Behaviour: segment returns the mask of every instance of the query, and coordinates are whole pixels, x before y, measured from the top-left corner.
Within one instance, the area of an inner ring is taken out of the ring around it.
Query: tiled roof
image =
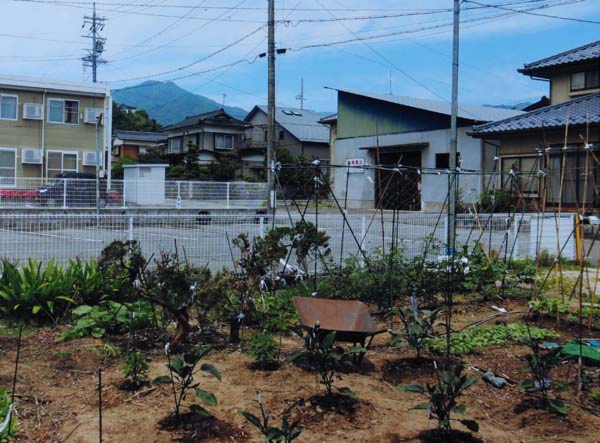
[[[483,125],[475,126],[473,130],[473,135],[478,136],[507,133],[545,128],[555,128],[564,127],[568,117],[568,122],[570,126],[590,124],[600,124],[600,93],[587,95],[564,103],[551,106],[547,106],[518,116]]]
[[[245,125],[242,121],[235,118],[226,113],[222,108],[218,110],[212,111],[200,114],[189,116],[181,121],[168,126],[162,129],[163,132],[168,131],[189,127],[195,126],[201,124],[206,121],[221,116],[227,117],[228,121],[225,125],[228,126],[245,127]]]
[[[533,74],[533,73],[562,65],[590,61],[596,59],[600,59],[600,40],[548,57],[525,65],[518,71],[524,74]]]
[[[166,141],[168,136],[162,133],[148,132],[129,131],[121,130],[115,130],[114,133],[115,136],[122,140],[127,140],[149,142],[155,142],[157,143]]]
[[[290,133],[297,139],[302,142],[317,143],[329,143],[329,128],[319,122],[323,116],[318,112],[304,109],[277,107],[275,114],[275,122]],[[246,118],[248,122],[259,108],[266,115],[268,110],[267,106],[259,105],[254,108]]]
[[[428,111],[441,114],[451,115],[451,103],[449,102],[403,96],[399,96],[384,94],[368,93],[342,89],[334,89],[338,91],[361,96],[404,106]],[[522,111],[477,105],[463,104],[459,104],[459,109],[458,116],[461,118],[479,122],[488,122],[500,120],[505,118],[523,114]]]

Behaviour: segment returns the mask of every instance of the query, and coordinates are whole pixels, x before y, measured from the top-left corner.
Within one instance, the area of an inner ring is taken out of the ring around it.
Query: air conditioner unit
[[[98,117],[103,113],[103,109],[101,108],[85,108],[84,111],[84,123],[91,124],[96,124]]]
[[[23,119],[39,120],[43,120],[43,105],[35,103],[23,103]]]
[[[22,154],[21,163],[24,164],[38,164],[36,165],[42,164],[42,150],[39,148],[22,148]]]
[[[86,166],[96,166],[96,152],[90,151],[83,153],[83,165]]]

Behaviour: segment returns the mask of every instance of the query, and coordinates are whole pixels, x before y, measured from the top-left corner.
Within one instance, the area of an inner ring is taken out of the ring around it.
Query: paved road
[[[230,241],[241,233],[248,233],[251,237],[266,232],[273,224],[273,218],[264,218],[261,224],[256,215],[214,215],[207,218],[192,216],[113,215],[101,217],[100,222],[93,216],[57,216],[32,215],[25,217],[0,216],[0,255],[15,260],[23,261],[30,257],[36,257],[44,261],[54,257],[62,264],[75,257],[89,258],[98,256],[101,250],[112,241],[134,239],[139,241],[146,257],[158,253],[162,250],[172,250],[176,245],[180,252],[184,251],[189,260],[196,265],[208,265],[214,271],[224,267],[232,267],[232,253],[236,255],[236,248],[230,245]],[[417,214],[405,218],[402,223],[392,222],[391,216],[386,216],[383,225],[379,216],[352,214],[349,218],[350,228],[339,214],[319,215],[319,227],[330,235],[330,245],[333,257],[337,263],[341,255],[348,257],[358,252],[357,242],[363,241],[363,248],[373,253],[385,244],[388,251],[392,236],[409,257],[421,256],[426,243],[424,238],[433,234],[439,245],[444,241],[444,227],[436,216]],[[463,227],[458,229],[458,242],[491,241],[492,247],[497,248],[504,244],[505,231],[498,230],[482,235],[476,227]],[[517,248],[522,255],[528,248],[528,233],[522,232],[519,237]],[[283,214],[275,218],[275,226],[290,226],[289,215]],[[508,235],[509,255],[514,243],[514,235]],[[315,215],[310,215],[307,220],[316,223]],[[300,216],[292,215],[293,222],[300,220]]]

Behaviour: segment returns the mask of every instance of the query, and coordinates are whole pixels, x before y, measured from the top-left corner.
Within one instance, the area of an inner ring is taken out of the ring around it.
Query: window
[[[49,102],[48,122],[55,123],[77,125],[79,124],[79,102],[74,100],[50,99]]]
[[[571,91],[579,91],[581,90],[599,88],[600,86],[600,71],[598,70],[593,71],[579,72],[571,74]]]
[[[47,177],[54,177],[60,174],[73,172],[78,173],[78,153],[69,151],[47,151]]]
[[[285,132],[284,130],[280,130],[279,133],[279,141],[283,141],[285,137]]]
[[[0,95],[0,119],[5,120],[17,120],[18,97],[15,95]]]
[[[181,137],[174,137],[176,138],[171,138],[168,140],[168,144],[167,153],[170,154],[175,154],[180,153],[182,152],[183,138]]]
[[[435,168],[438,169],[448,169],[449,167],[449,153],[436,153],[435,156]],[[457,165],[460,159],[460,153],[457,153]]]
[[[228,134],[215,134],[215,149],[233,150],[234,146],[234,135]]]
[[[0,187],[6,187],[4,186],[12,187],[16,185],[16,148],[0,148]]]
[[[506,190],[512,190],[516,193],[518,188],[525,196],[538,193],[540,185],[540,177],[536,173],[542,166],[538,157],[532,156],[521,156],[517,157],[501,157],[502,179],[502,187]],[[516,174],[522,173],[519,175],[512,175],[511,170]]]

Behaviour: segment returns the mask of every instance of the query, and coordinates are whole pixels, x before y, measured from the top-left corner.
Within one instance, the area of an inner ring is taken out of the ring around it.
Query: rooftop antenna
[[[107,19],[104,17],[97,16],[95,2],[93,3],[93,12],[92,16],[84,15],[83,28],[89,25],[89,34],[82,36],[92,40],[92,48],[87,50],[87,54],[82,59],[84,67],[91,67],[92,69],[93,82],[97,83],[97,66],[108,62],[100,57],[104,51],[104,46],[106,39],[99,36],[99,32],[103,30]]]
[[[222,95],[222,105],[224,109],[225,107],[226,101],[227,95],[228,94],[224,93]]]
[[[392,73],[390,70],[389,75],[389,95],[393,95],[392,80]]]
[[[301,82],[301,89],[300,94],[295,97],[300,103],[300,109],[303,110],[304,110],[304,101],[308,100],[304,97],[304,82],[302,77]]]

